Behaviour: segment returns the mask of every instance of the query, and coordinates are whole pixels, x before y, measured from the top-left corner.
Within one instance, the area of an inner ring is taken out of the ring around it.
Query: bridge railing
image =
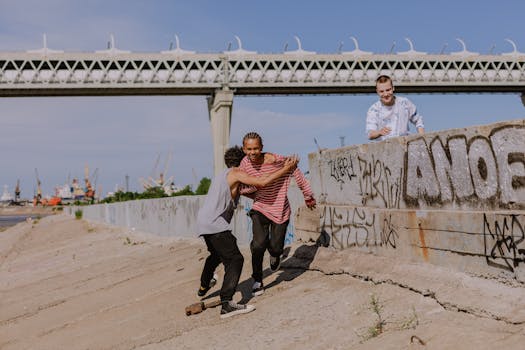
[[[174,55],[158,53],[131,53],[110,55],[98,53],[53,53],[45,55],[32,53],[0,52],[0,95],[32,95],[113,94],[118,95],[135,94],[210,94],[216,89],[226,86],[235,90],[235,94],[253,94],[358,93],[374,93],[375,78],[380,74],[390,75],[395,80],[398,91],[407,92],[523,92],[525,81],[525,56],[485,55],[460,56],[448,55],[419,55],[409,56],[396,54],[355,56],[347,54],[307,54],[303,55],[265,54],[232,55],[224,54],[192,54]]]

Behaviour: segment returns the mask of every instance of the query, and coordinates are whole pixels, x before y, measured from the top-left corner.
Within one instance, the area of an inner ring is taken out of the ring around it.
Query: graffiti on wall
[[[396,241],[399,237],[398,233],[398,229],[393,223],[391,214],[382,215],[363,208],[335,207],[325,206],[321,214],[321,230],[330,235],[332,246],[339,249],[354,247],[381,247],[396,248]]]
[[[383,161],[377,159],[372,155],[370,159],[363,156],[358,156],[359,168],[359,183],[362,196],[362,202],[364,206],[369,199],[379,199],[383,207],[388,208],[399,208],[402,190],[402,175],[403,171],[402,167],[399,172],[394,173],[388,165]]]
[[[351,182],[352,178],[356,178],[357,176],[355,172],[353,159],[351,155],[338,157],[334,159],[330,159],[328,162],[330,170],[330,176],[338,182],[343,184],[346,182]]]
[[[356,155],[351,153],[346,155],[336,157],[328,161],[331,177],[340,184],[345,184],[353,181],[358,183],[362,204],[365,205],[370,201],[379,201],[380,206],[387,208],[399,208],[402,191],[403,168],[399,168],[395,173],[384,161],[377,159],[372,154],[370,158],[365,155]]]
[[[494,220],[489,220],[484,213],[483,222],[483,236],[486,261],[489,266],[495,267],[512,272],[521,263],[525,262],[525,225],[520,220],[523,216],[513,214],[507,215],[496,214]]]
[[[488,137],[480,136],[475,136],[469,139],[463,135],[455,135],[447,138],[445,144],[438,135],[428,144],[423,137],[408,142],[405,157],[405,175],[404,198],[408,206],[418,206],[418,200],[423,199],[428,203],[440,205],[442,203],[472,201],[488,204],[492,203],[496,206],[505,208],[525,206],[525,128],[520,126],[506,126],[494,129]]]

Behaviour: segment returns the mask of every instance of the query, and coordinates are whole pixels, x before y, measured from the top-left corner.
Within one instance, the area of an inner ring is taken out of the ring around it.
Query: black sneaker
[[[241,314],[248,313],[255,310],[255,306],[253,305],[248,304],[242,305],[244,304],[238,304],[232,301],[227,301],[229,302],[223,302],[222,305],[220,316],[222,319],[230,317],[236,315]]]
[[[277,271],[279,269],[280,265],[280,256],[275,257],[271,256],[270,257],[270,267],[272,271]]]
[[[216,285],[217,281],[217,276],[215,273],[214,276],[210,281],[209,286],[207,287],[200,286],[200,287],[197,293],[199,297],[203,297],[208,291]]]
[[[259,296],[263,294],[264,292],[264,287],[262,283],[263,282],[254,282],[252,289],[252,296]]]

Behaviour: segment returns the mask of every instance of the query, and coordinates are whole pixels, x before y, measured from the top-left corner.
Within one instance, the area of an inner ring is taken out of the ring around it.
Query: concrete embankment
[[[184,313],[185,306],[199,301],[197,294],[203,263],[208,254],[203,240],[166,237],[75,219],[66,215],[55,215],[31,222],[23,222],[0,234],[0,350],[43,349],[55,350],[116,349],[164,350],[181,349],[428,349],[521,349],[525,339],[525,294],[522,289],[426,263],[413,263],[402,257],[384,257],[348,249],[342,250],[295,242],[278,272],[270,271],[267,253],[264,263],[265,294],[257,297],[251,295],[250,251],[248,247],[240,247],[246,261],[234,300],[256,305],[256,312],[220,320],[218,307],[189,317]],[[206,301],[218,298],[220,283],[208,292]],[[223,280],[224,269],[219,267],[219,281]]]
[[[265,294],[253,298],[249,248],[242,244],[245,263],[235,299],[256,305],[257,311],[221,321],[218,307],[187,318],[183,307],[198,300],[196,292],[207,251],[202,240],[178,237],[195,237],[195,216],[203,197],[181,197],[81,207],[87,222],[62,215],[50,216],[36,222],[23,222],[0,234],[0,349],[141,349],[145,350],[222,348],[285,349],[354,349],[520,349],[525,339],[525,298],[523,279],[525,214],[524,210],[525,148],[524,121],[519,121],[461,130],[454,130],[310,154],[311,182],[320,204],[316,211],[304,209],[300,195],[295,197],[294,241],[278,272],[270,271],[267,254],[264,263]],[[234,223],[241,242],[249,237],[249,219],[245,214],[252,205],[243,201]],[[220,286],[214,286],[207,297],[217,298]],[[327,245],[303,243],[314,239]],[[218,268],[219,280],[223,279],[224,269]],[[64,209],[73,216],[75,207]],[[109,222],[110,227],[93,221]]]

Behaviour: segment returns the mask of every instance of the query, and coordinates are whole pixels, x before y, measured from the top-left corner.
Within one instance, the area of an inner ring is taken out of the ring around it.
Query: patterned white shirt
[[[381,141],[393,137],[409,135],[409,120],[417,128],[424,128],[423,117],[417,113],[416,106],[407,98],[395,96],[395,101],[393,106],[385,106],[379,100],[368,109],[366,120],[366,128],[367,136],[371,130],[379,130],[385,126],[390,128],[391,132],[387,135],[382,136],[370,141]]]

